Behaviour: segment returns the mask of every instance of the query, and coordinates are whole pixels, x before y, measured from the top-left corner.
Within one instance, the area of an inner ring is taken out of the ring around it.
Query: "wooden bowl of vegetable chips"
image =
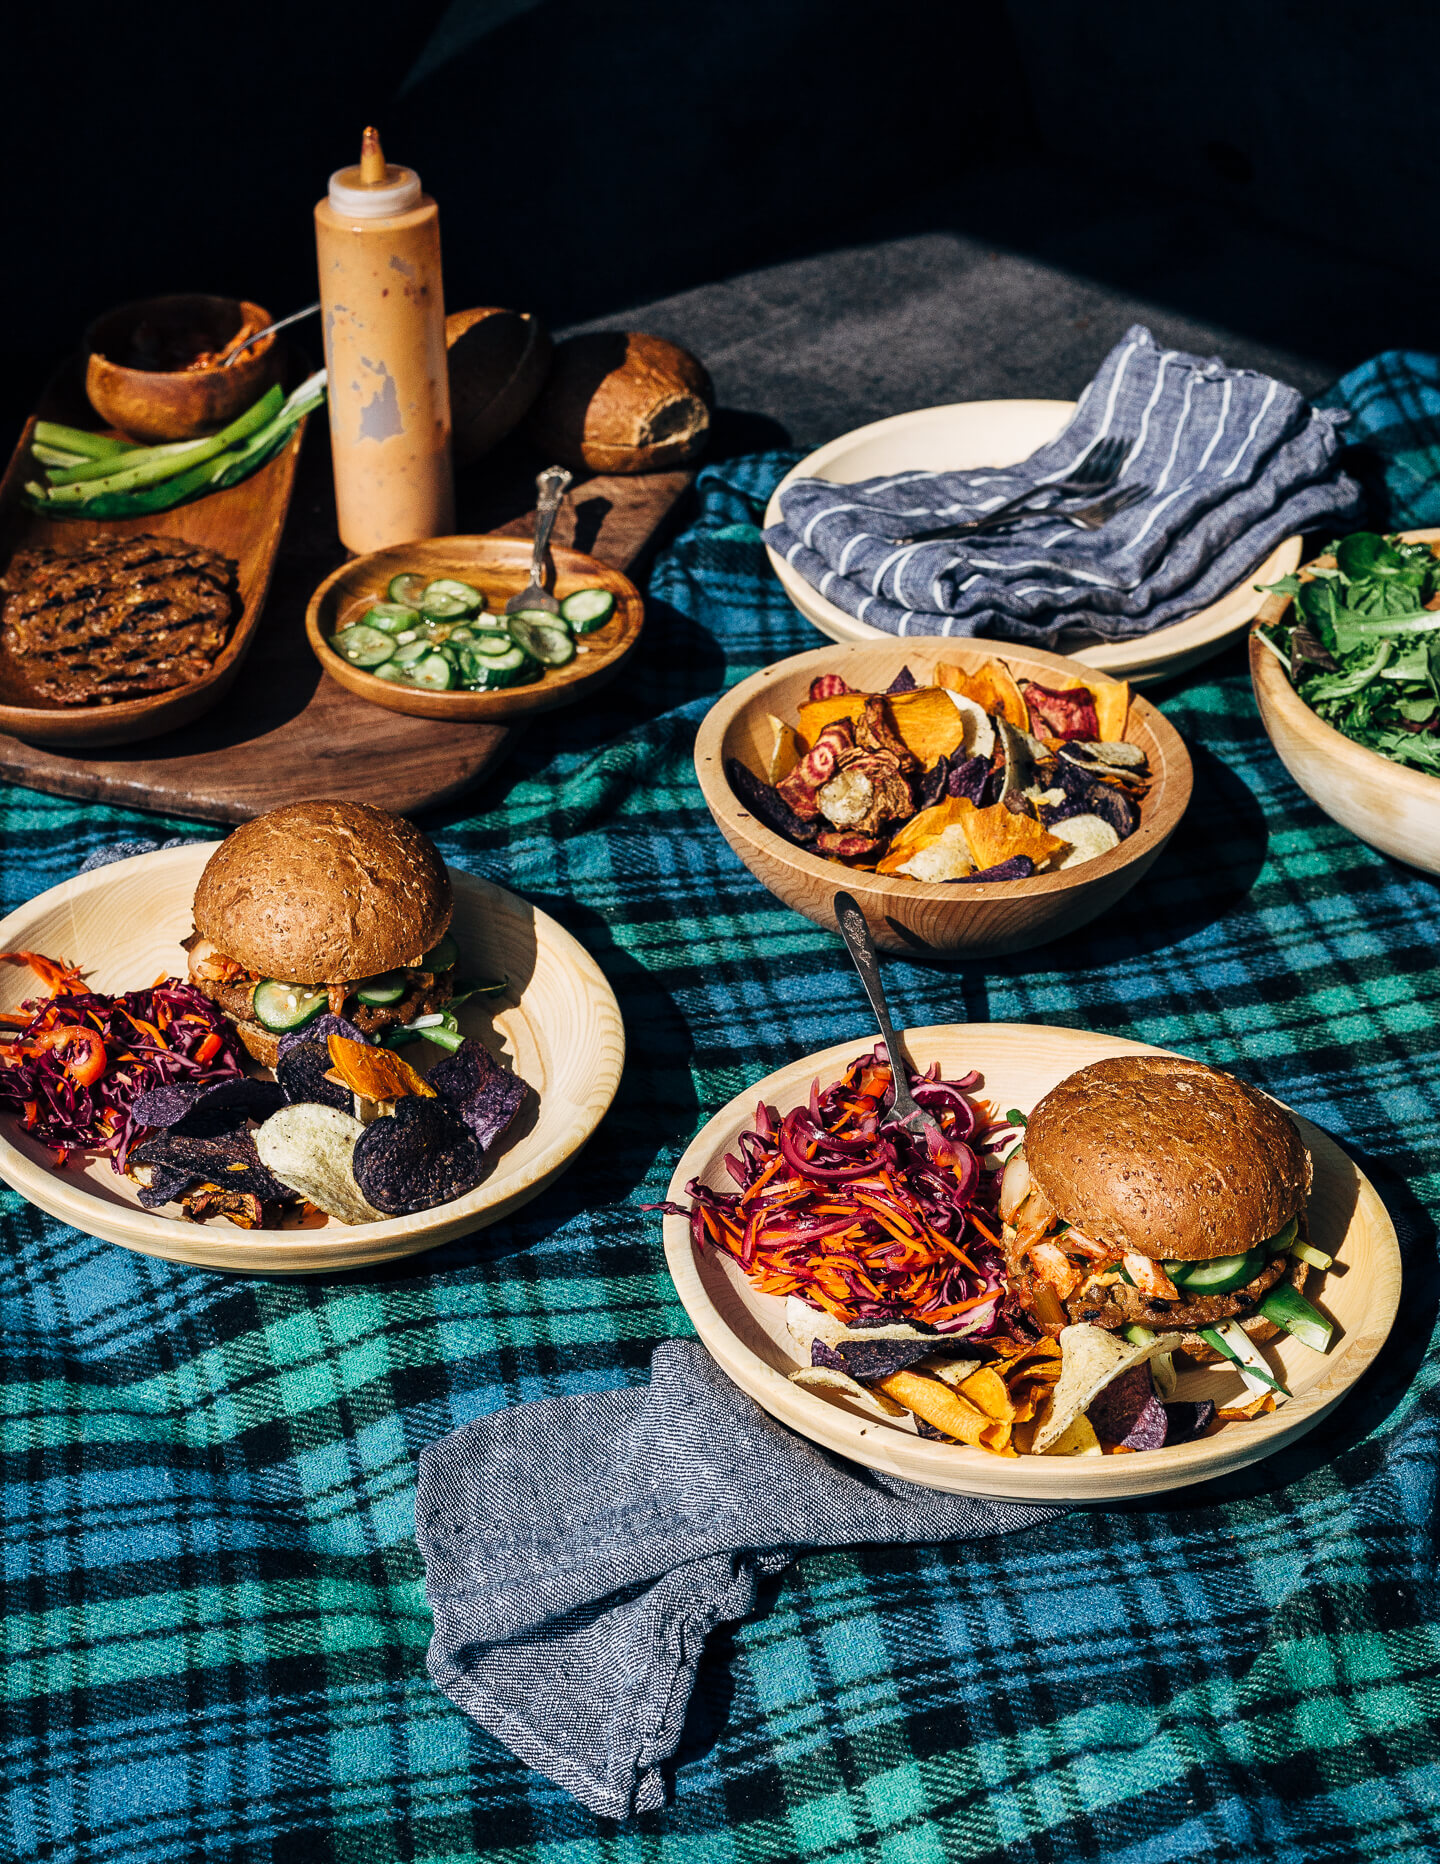
[[[1264,728],[1287,771],[1323,812],[1370,846],[1426,873],[1440,874],[1440,777],[1398,762],[1342,733],[1320,716],[1298,693],[1282,660],[1258,631],[1286,621],[1293,597],[1276,594],[1262,608],[1251,631],[1249,651],[1252,683]],[[1404,542],[1429,544],[1440,554],[1440,529],[1422,529],[1401,534]],[[1316,568],[1333,567],[1334,559],[1321,556],[1299,571],[1306,581]]]

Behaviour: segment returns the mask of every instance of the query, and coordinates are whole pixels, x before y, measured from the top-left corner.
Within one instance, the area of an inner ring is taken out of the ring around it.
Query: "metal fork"
[[[892,1024],[881,979],[876,951],[861,908],[853,895],[839,891],[833,902],[838,927],[867,995],[890,1060],[894,1095],[892,1107],[882,1120],[882,1126],[901,1127],[915,1134],[924,1133],[943,1137],[937,1122],[916,1103],[908,1085],[908,1069]]]
[[[541,611],[559,615],[559,602],[543,585],[550,537],[561,502],[572,481],[571,472],[557,465],[543,470],[537,477],[537,512],[532,553],[531,578],[526,588],[508,600],[505,606],[505,614],[512,615],[525,610]]]
[[[1099,530],[1109,521],[1124,511],[1148,499],[1152,494],[1152,487],[1133,484],[1118,488],[1081,510],[1055,513],[1056,518],[1090,531]]]
[[[1054,508],[1053,493],[1061,498],[1098,494],[1116,482],[1133,441],[1128,436],[1110,436],[1096,441],[1063,479],[1029,488],[981,517],[927,529],[891,539],[899,545],[965,536],[1003,524],[1031,511],[1041,515]],[[1046,505],[1034,504],[1041,497],[1051,501]]]

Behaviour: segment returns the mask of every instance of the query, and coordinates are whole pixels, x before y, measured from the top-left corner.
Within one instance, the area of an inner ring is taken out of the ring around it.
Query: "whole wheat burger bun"
[[[452,917],[452,892],[444,864],[429,840],[404,818],[369,805],[321,800],[292,804],[242,824],[219,847],[203,871],[194,899],[195,929],[254,974],[307,985],[355,981],[418,961],[444,934]]]
[[[1024,1141],[1032,1179],[1059,1215],[1095,1239],[1148,1257],[1193,1260],[1240,1252],[1274,1235],[1302,1209],[1311,1183],[1311,1159],[1291,1118],[1273,1101],[1228,1074],[1182,1058],[1135,1054],[1102,1060],[1072,1074],[1043,1097],[1030,1116]]]

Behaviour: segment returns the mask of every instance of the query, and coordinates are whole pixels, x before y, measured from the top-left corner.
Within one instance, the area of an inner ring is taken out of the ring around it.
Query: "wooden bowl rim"
[[[334,652],[323,620],[333,592],[349,578],[367,575],[367,567],[416,546],[403,543],[351,558],[336,568],[315,589],[306,607],[305,628],[310,645],[325,674],[367,702],[411,716],[490,722],[531,713],[560,709],[582,698],[592,683],[616,673],[634,650],[644,629],[644,600],[634,582],[623,571],[585,552],[555,543],[549,552],[558,575],[593,575],[616,594],[620,632],[605,655],[567,677],[578,664],[573,660],[553,682],[548,675],[531,685],[488,692],[451,691],[430,693],[378,679],[365,669],[355,667]],[[479,532],[416,540],[428,550],[453,546],[458,550],[485,545],[527,566],[534,546],[529,538]]]
[[[236,307],[242,322],[253,315],[265,325],[273,321],[268,310],[253,301],[212,293],[179,293],[162,295],[130,301],[99,314],[87,325],[82,338],[82,348],[87,369],[92,361],[102,364],[107,372],[137,390],[160,381],[206,382],[221,375],[232,376],[239,370],[243,379],[254,357],[268,357],[278,339],[274,332],[256,342],[233,368],[214,366],[199,370],[144,370],[118,362],[94,346],[97,331],[113,319],[135,321],[137,315],[158,306],[194,303],[220,304]]]
[[[797,847],[757,820],[736,798],[724,771],[723,745],[730,726],[777,676],[845,670],[836,657],[872,653],[891,637],[871,642],[833,643],[787,658],[757,672],[722,696],[704,717],[697,734],[693,761],[710,814],[774,861],[799,875],[818,878],[861,895],[923,900],[946,898],[972,907],[988,901],[1057,898],[1116,873],[1168,840],[1190,803],[1194,769],[1181,736],[1159,710],[1131,687],[1130,704],[1160,752],[1160,767],[1135,833],[1101,856],[1067,869],[1011,881],[979,883],[979,893],[965,882],[925,882],[853,869]],[[894,642],[897,659],[969,655],[977,660],[1033,657],[1082,685],[1097,672],[1050,650],[968,639],[928,638]]]
[[[225,1261],[227,1232],[104,1200],[19,1150],[0,1126],[0,1177],[23,1197],[87,1233],[139,1252],[224,1271],[249,1274],[327,1272],[418,1252],[485,1226],[539,1191],[580,1151],[608,1110],[620,1083],[625,1057],[625,1028],[613,989],[593,957],[559,922],[523,897],[463,869],[450,868],[453,889],[482,908],[529,916],[578,988],[585,990],[601,1026],[581,1098],[572,1088],[557,1105],[565,1130],[517,1175],[503,1180],[492,1172],[471,1192],[446,1204],[381,1222],[310,1233],[314,1240],[296,1242],[306,1232],[236,1232],[249,1259],[244,1265]],[[176,848],[149,851],[73,877],[33,897],[0,920],[0,939],[25,944],[24,928],[36,913],[72,903],[141,870],[168,877],[186,873],[195,883],[220,841],[208,840]],[[292,1258],[321,1255],[326,1259],[298,1269]],[[46,1202],[30,1194],[33,1188],[46,1194]],[[84,953],[64,955],[84,964]]]
[[[1421,802],[1434,802],[1440,789],[1440,777],[1397,762],[1347,737],[1305,703],[1273,650],[1257,637],[1260,628],[1280,622],[1293,599],[1289,594],[1272,595],[1250,626],[1248,642],[1252,682],[1267,735],[1272,735],[1265,714],[1267,703],[1294,734],[1311,739],[1326,754],[1367,782],[1381,781]],[[1430,544],[1440,556],[1440,526],[1398,533],[1403,541]],[[1302,577],[1315,566],[1331,567],[1335,559],[1320,554],[1301,565],[1297,573]]]
[[[1368,1194],[1383,1221],[1384,1263],[1371,1277],[1364,1322],[1346,1330],[1352,1344],[1309,1389],[1266,1416],[1228,1423],[1214,1436],[1140,1455],[1099,1459],[997,1458],[979,1450],[894,1432],[790,1383],[735,1333],[700,1278],[687,1218],[667,1214],[662,1221],[666,1262],[680,1299],[706,1348],[732,1379],[768,1410],[812,1439],[868,1467],[884,1469],[925,1485],[930,1474],[951,1479],[933,1484],[948,1491],[1042,1501],[1087,1501],[1107,1504],[1205,1480],[1267,1457],[1310,1429],[1356,1385],[1384,1346],[1398,1311],[1403,1267],[1393,1220],[1368,1177],[1328,1133],[1292,1111],[1308,1146],[1338,1153],[1357,1176],[1360,1200]],[[861,1034],[790,1063],[744,1088],[708,1119],[676,1165],[666,1198],[688,1203],[685,1185],[712,1166],[736,1119],[749,1124],[757,1101],[800,1103],[800,1080],[834,1078],[871,1037]],[[1093,1041],[1102,1053],[1175,1054],[1130,1038],[1037,1023],[930,1024],[904,1029],[899,1036],[912,1060],[924,1066],[926,1046],[943,1037],[1002,1036],[1021,1048],[1027,1038],[1076,1046]],[[870,1461],[865,1447],[878,1429],[882,1460]],[[1085,1495],[1066,1494],[1071,1479],[1092,1491]],[[903,1471],[889,1454],[899,1443],[903,1450]],[[1150,1477],[1174,1472],[1173,1482],[1156,1484]],[[1103,1478],[1103,1492],[1095,1493],[1094,1474]],[[1018,1481],[1004,1481],[1007,1471],[1018,1471]]]

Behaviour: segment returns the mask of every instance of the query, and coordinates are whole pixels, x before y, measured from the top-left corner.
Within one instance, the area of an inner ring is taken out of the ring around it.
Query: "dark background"
[[[647,326],[686,341],[711,363],[729,418],[721,442],[819,441],[857,421],[936,400],[997,393],[1074,394],[1127,321],[1142,316],[1162,337],[1279,371],[1312,391],[1379,347],[1434,347],[1440,243],[1432,229],[1440,11],[1431,0],[1181,4],[834,0],[413,0],[282,7],[257,0],[246,6],[11,9],[2,136],[11,234],[3,415],[11,430],[92,314],[129,297],[176,289],[246,294],[280,314],[314,295],[311,208],[332,169],[355,159],[362,124],[377,122],[391,158],[413,164],[441,203],[448,304],[503,303],[536,310],[556,329],[592,321]]]

